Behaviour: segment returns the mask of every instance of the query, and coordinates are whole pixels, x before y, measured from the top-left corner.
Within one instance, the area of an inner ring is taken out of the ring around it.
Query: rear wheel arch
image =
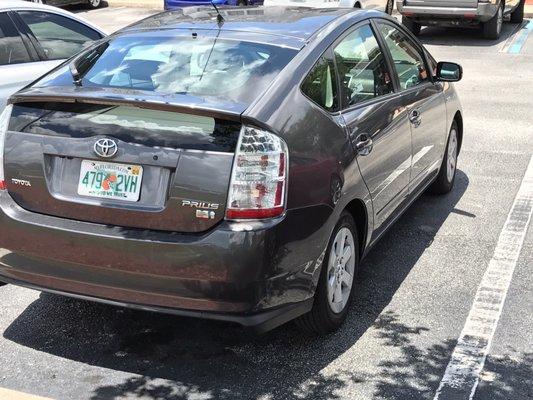
[[[366,242],[368,229],[368,214],[367,209],[365,204],[362,200],[358,199],[354,199],[346,205],[345,210],[351,214],[355,224],[358,242],[359,242],[359,258],[361,258],[364,252],[366,246]]]

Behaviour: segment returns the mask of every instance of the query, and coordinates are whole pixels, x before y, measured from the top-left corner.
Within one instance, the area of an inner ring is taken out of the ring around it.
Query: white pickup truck
[[[402,15],[402,23],[416,35],[418,35],[422,26],[432,25],[456,27],[473,26],[481,26],[486,39],[498,39],[501,33],[504,16],[509,15],[512,23],[521,23],[523,19],[525,0],[411,0],[397,0],[397,9]]]

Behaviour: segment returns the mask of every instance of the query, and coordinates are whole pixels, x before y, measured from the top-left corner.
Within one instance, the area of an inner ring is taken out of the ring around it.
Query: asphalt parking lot
[[[477,290],[498,245],[499,238],[533,154],[533,35],[525,36],[526,27],[506,23],[500,41],[485,41],[477,31],[429,28],[422,31],[421,39],[436,59],[460,62],[464,69],[464,80],[457,85],[464,109],[465,135],[454,192],[442,197],[423,195],[372,250],[364,265],[347,322],[340,331],[326,338],[305,337],[291,323],[257,338],[232,325],[129,310],[61,297],[8,285],[0,287],[0,387],[56,399],[341,399],[433,399],[470,311]],[[473,399],[533,399],[533,229],[530,223],[504,307]],[[111,31],[151,12],[119,8],[84,12],[85,17]]]

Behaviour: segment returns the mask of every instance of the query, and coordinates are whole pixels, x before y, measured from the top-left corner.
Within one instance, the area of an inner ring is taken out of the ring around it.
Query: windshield
[[[85,87],[104,87],[129,88],[167,94],[180,94],[198,96],[214,96],[237,102],[247,103],[264,90],[295,55],[296,50],[259,43],[222,39],[215,36],[201,37],[193,33],[188,37],[119,37],[86,53],[76,62],[81,78],[81,85]],[[65,83],[63,74],[69,70],[53,74],[41,81],[37,86],[48,86]],[[72,83],[72,75],[68,78]]]

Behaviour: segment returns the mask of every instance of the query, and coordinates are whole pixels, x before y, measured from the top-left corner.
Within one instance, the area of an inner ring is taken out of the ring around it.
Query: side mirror
[[[463,76],[463,71],[462,67],[458,64],[451,62],[438,62],[437,68],[436,77],[438,81],[449,82],[457,82],[461,80]]]

